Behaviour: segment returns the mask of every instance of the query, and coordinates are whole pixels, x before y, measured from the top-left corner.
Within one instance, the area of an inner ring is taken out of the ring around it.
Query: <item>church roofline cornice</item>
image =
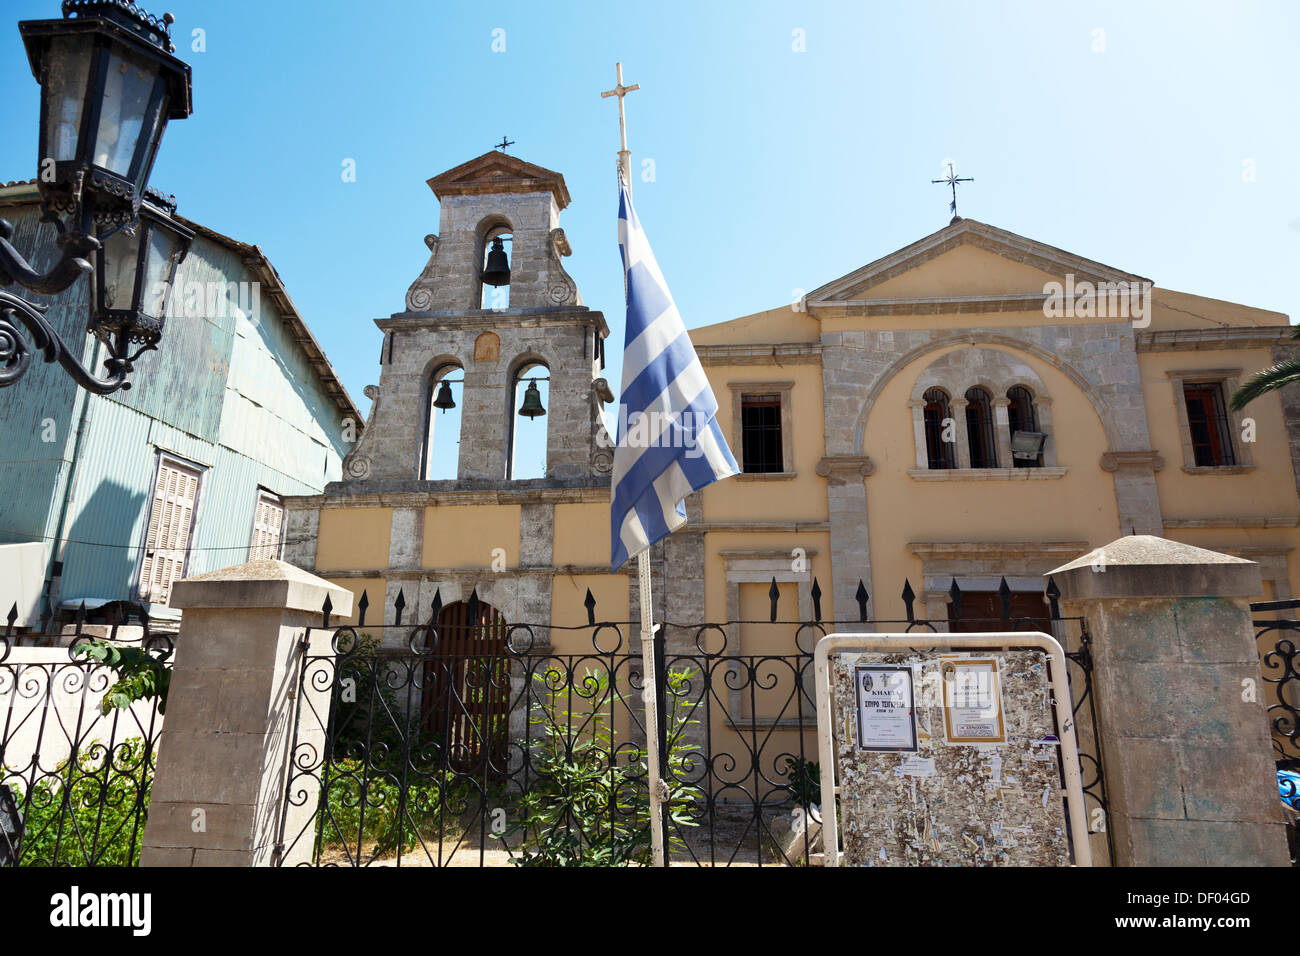
[[[562,174],[528,162],[494,149],[429,179],[427,184],[439,199],[454,196],[499,193],[525,193],[552,192],[560,209],[564,209],[572,202]]]
[[[1082,280],[1101,281],[1150,282],[1145,278],[990,225],[970,219],[962,219],[907,246],[817,288],[806,295],[807,306],[838,305],[834,297],[854,289],[869,289],[962,245],[972,245],[1051,274],[1072,273]]]
[[[1139,331],[1136,335],[1136,351],[1141,352],[1162,352],[1260,348],[1291,342],[1292,326],[1254,326],[1205,329],[1179,329],[1148,331]]]

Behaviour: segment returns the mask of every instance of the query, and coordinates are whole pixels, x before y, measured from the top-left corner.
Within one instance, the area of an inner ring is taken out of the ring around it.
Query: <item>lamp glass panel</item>
[[[127,310],[132,308],[140,237],[138,228],[130,235],[127,229],[120,229],[105,240],[102,261],[104,265],[104,300],[101,306],[107,310]]]
[[[154,318],[160,318],[167,291],[172,277],[172,266],[177,247],[178,237],[169,230],[151,223],[146,259],[145,282],[142,299],[141,311],[144,315]]]
[[[151,130],[142,130],[151,95],[157,80],[158,66],[144,58],[115,46],[110,51],[101,112],[93,156],[93,164],[124,178],[128,176],[141,132],[148,134]]]
[[[70,161],[76,159],[76,150],[83,115],[92,51],[90,38],[85,36],[53,38],[46,54],[43,94],[46,106],[44,147],[47,153],[40,160]]]

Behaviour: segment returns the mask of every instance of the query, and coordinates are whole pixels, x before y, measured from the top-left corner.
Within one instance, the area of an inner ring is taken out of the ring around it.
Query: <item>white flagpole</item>
[[[640,605],[643,675],[644,723],[647,741],[647,765],[652,862],[655,867],[664,867],[665,859],[662,805],[668,791],[660,769],[659,736],[657,705],[657,680],[653,646],[654,634],[649,556],[648,549],[638,554],[637,560]],[[619,111],[620,137],[619,166],[620,177],[630,191],[630,153],[627,144],[624,98],[627,93],[639,89],[639,84],[624,86],[621,62],[616,64],[616,88],[601,93],[602,98],[617,96]]]
[[[649,790],[649,804],[652,859],[654,867],[663,867],[665,862],[662,806],[667,788],[661,776],[656,684],[657,678],[654,661],[650,563],[647,549],[637,555],[640,601],[641,635],[644,681],[643,695],[647,744],[647,763]]]

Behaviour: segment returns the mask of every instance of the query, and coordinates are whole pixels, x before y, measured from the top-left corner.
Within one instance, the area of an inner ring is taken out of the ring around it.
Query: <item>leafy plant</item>
[[[618,743],[611,719],[617,703],[624,699],[605,672],[587,670],[581,682],[584,699],[595,703],[591,711],[560,708],[557,692],[540,673],[533,677],[547,686],[548,703],[529,720],[542,731],[530,754],[534,776],[509,816],[514,822],[502,839],[518,838],[521,854],[511,859],[519,866],[613,866],[651,862],[647,768],[643,747]],[[666,687],[672,703],[667,722],[671,746],[664,776],[670,783],[668,806],[670,820],[678,826],[697,826],[691,814],[700,791],[676,782],[684,773],[693,750],[683,739],[683,728],[698,721],[689,718],[682,702],[690,671],[682,670],[669,673]],[[670,833],[672,844],[683,849],[682,841]]]
[[[821,804],[821,794],[820,766],[817,761],[809,761],[801,757],[787,756],[783,772],[787,779],[786,789],[797,803],[806,809],[812,804]]]
[[[117,672],[118,680],[106,690],[101,706],[101,713],[106,716],[114,709],[129,709],[136,701],[158,699],[157,712],[164,715],[171,678],[171,668],[168,661],[172,653],[170,648],[159,649],[155,654],[145,647],[120,644],[105,640],[93,640],[73,646],[71,656],[95,660]]]
[[[70,758],[61,762],[55,774],[43,776],[25,789],[25,780],[9,772],[6,781],[25,820],[19,865],[134,866],[138,864],[142,831],[149,803],[156,751],[148,756],[143,739],[134,736],[110,748],[97,743],[78,753],[75,765]]]
[[[407,781],[403,806],[401,777],[393,773],[375,770],[360,759],[344,758],[331,761],[325,774],[326,793],[317,817],[317,839],[323,849],[347,848],[375,857],[413,849],[423,836],[427,839],[445,823],[458,832],[458,819],[465,806],[464,793],[457,789],[449,771]]]

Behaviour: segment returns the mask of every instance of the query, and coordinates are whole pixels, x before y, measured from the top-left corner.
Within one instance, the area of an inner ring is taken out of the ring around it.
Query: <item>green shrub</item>
[[[581,683],[585,699],[595,702],[594,711],[564,710],[559,706],[557,692],[548,684],[547,708],[529,719],[542,732],[531,753],[532,770],[527,791],[517,797],[507,817],[513,822],[502,837],[508,845],[517,838],[520,854],[511,858],[519,866],[615,866],[651,862],[647,768],[644,748],[631,743],[620,746],[611,725],[615,705],[624,698],[603,671],[587,671]],[[672,783],[685,772],[692,748],[681,740],[685,726],[698,722],[688,718],[682,699],[690,671],[670,671],[667,681],[671,706],[667,721],[670,747],[665,777],[670,783],[669,817],[678,826],[697,826],[690,813],[700,793],[696,788]],[[684,848],[684,844],[671,832],[667,836],[672,847]],[[544,674],[533,677],[546,684]]]
[[[147,754],[143,739],[135,737],[120,742],[112,751],[96,743],[79,753],[74,768],[70,760],[63,760],[57,769],[57,777],[42,777],[26,790],[22,779],[7,778],[20,813],[26,813],[19,865],[138,866],[141,837],[148,808],[156,754]]]

